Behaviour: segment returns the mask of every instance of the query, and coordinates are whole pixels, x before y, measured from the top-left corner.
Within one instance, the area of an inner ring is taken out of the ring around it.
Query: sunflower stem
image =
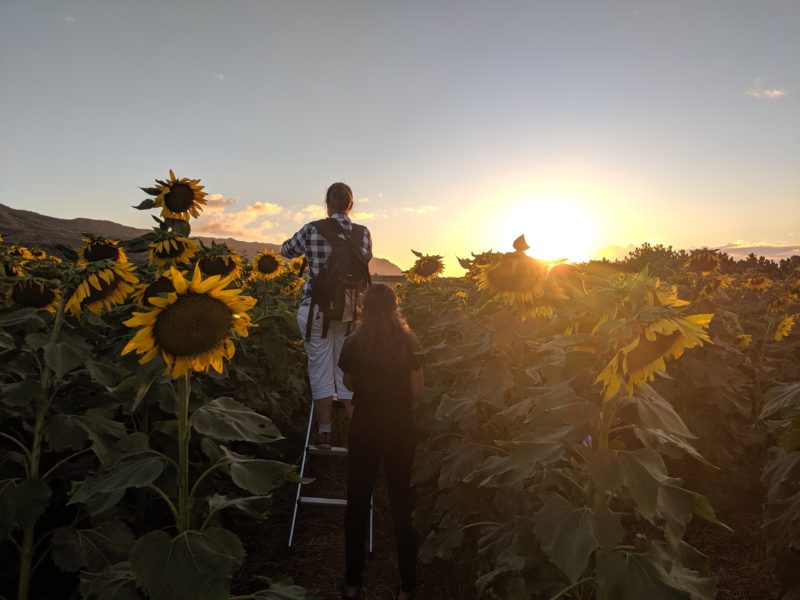
[[[36,402],[36,415],[28,472],[28,479],[39,479],[39,475],[45,419],[50,405],[52,388],[55,382],[55,374],[49,367],[45,366],[41,376],[39,397]],[[23,538],[20,553],[20,564],[17,600],[27,600],[29,595],[32,563],[33,564],[35,520],[23,529]],[[55,342],[59,337],[64,317],[66,294],[62,293],[53,325],[49,338],[50,343]]]
[[[178,379],[178,390],[176,396],[175,413],[177,418],[179,455],[178,464],[178,520],[176,524],[180,533],[187,531],[190,526],[191,501],[189,490],[189,449],[190,433],[188,408],[191,389],[190,374],[188,373]]]

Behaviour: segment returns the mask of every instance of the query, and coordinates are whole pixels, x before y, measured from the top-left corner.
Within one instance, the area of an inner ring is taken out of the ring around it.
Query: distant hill
[[[0,232],[8,242],[41,248],[51,253],[57,254],[57,244],[78,248],[81,243],[81,234],[88,233],[105,236],[121,240],[129,240],[140,236],[150,231],[122,225],[111,221],[84,218],[62,219],[39,214],[35,212],[12,208],[0,203]],[[198,236],[206,245],[210,245],[212,240],[218,243],[225,243],[237,252],[245,256],[252,257],[266,247],[279,252],[279,245],[267,243],[248,242],[227,238],[215,238]],[[401,269],[388,260],[374,257],[370,263],[370,273],[385,276],[395,276],[402,275]]]

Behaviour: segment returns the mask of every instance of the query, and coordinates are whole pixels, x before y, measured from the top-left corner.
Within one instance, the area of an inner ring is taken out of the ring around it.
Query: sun
[[[530,256],[545,260],[566,259],[570,262],[581,262],[589,260],[596,248],[597,225],[590,212],[576,202],[552,198],[522,200],[511,202],[507,209],[503,209],[503,216],[498,228],[498,240],[512,240],[523,233],[530,248],[526,253]]]

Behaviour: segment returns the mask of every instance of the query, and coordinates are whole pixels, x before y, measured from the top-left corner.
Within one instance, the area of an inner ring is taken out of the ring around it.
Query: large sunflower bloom
[[[594,383],[603,383],[603,400],[611,400],[623,387],[628,395],[632,394],[634,388],[654,379],[654,373],[666,371],[666,359],[680,357],[684,350],[698,346],[711,340],[705,330],[713,316],[712,314],[698,314],[685,317],[665,317],[647,324],[642,331],[628,344],[618,350],[614,357],[597,377]]]
[[[765,276],[758,275],[747,278],[743,283],[742,287],[753,290],[762,291],[768,289],[772,286],[772,280]]]
[[[147,308],[151,307],[150,299],[160,295],[175,292],[175,289],[171,279],[166,275],[161,275],[153,281],[149,283],[139,285],[133,295],[133,300],[140,306]]]
[[[97,269],[90,267],[86,268],[82,279],[66,304],[66,308],[76,317],[85,309],[95,314],[100,314],[103,309],[110,309],[116,305],[123,303],[139,281],[134,273],[135,267],[130,263],[111,263],[111,265]]]
[[[266,247],[263,252],[257,254],[253,260],[252,277],[268,280],[273,279],[281,275],[284,270],[284,264],[277,254]]]
[[[188,220],[189,216],[198,217],[199,213],[206,202],[204,188],[200,183],[200,179],[176,178],[172,170],[169,171],[169,181],[156,181],[160,184],[153,190],[145,190],[149,192],[155,191],[154,206],[162,207],[161,216],[166,218]]]
[[[99,236],[90,236],[83,238],[84,245],[78,252],[78,264],[83,265],[104,260],[112,260],[116,262],[123,263],[127,262],[126,252],[119,245],[119,241],[112,239]]]
[[[61,296],[61,290],[54,285],[43,282],[39,280],[25,278],[18,281],[7,291],[7,300],[10,305],[26,308],[33,308],[54,313],[56,312]]]
[[[774,313],[779,313],[784,311],[793,305],[798,302],[798,295],[794,293],[789,293],[777,297],[770,302],[767,307],[768,311]]]
[[[704,283],[695,297],[695,301],[701,301],[711,299],[722,289],[729,287],[732,281],[731,277],[727,275],[718,275],[705,283]]]
[[[178,263],[189,263],[198,250],[198,245],[196,241],[187,237],[175,235],[170,236],[151,242],[148,248],[148,264],[153,267],[161,269],[166,268]]]
[[[774,340],[778,342],[790,335],[795,325],[800,313],[790,315],[786,315],[777,326],[774,336]]]
[[[524,311],[524,302],[533,303],[543,296],[547,272],[547,265],[521,252],[512,252],[497,256],[492,262],[476,265],[478,271],[476,277],[478,288],[486,290],[494,296],[499,298],[508,305],[514,307],[519,305]]]
[[[444,270],[444,264],[440,255],[425,255],[412,249],[412,253],[418,257],[413,266],[408,270],[404,272],[408,280],[414,283],[427,283],[438,277]]]
[[[687,271],[705,275],[709,274],[720,269],[720,259],[716,252],[709,250],[695,250],[689,259],[683,264]]]
[[[241,289],[226,289],[232,277],[213,276],[204,279],[198,265],[189,281],[176,269],[170,268],[169,275],[175,291],[160,297],[152,297],[149,302],[156,307],[147,312],[135,312],[133,317],[124,322],[127,327],[141,327],[122,351],[123,356],[133,351],[140,355],[140,365],[148,362],[160,354],[166,365],[165,373],[176,379],[186,374],[191,370],[205,372],[212,368],[221,374],[223,367],[223,359],[231,359],[236,349],[230,336],[232,332],[241,336],[247,336],[251,321],[246,312],[254,306],[256,299],[241,295]]]
[[[232,251],[228,250],[222,253],[214,250],[198,259],[197,263],[203,275],[208,276],[217,276],[235,278],[238,276],[242,268],[242,261],[238,254]]]

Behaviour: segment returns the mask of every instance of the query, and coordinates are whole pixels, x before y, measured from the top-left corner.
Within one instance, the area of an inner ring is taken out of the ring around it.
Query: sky
[[[133,210],[146,195],[138,189],[169,175],[202,179],[210,198],[204,215],[193,222],[193,233],[279,243],[309,220],[322,217],[325,189],[336,180],[350,183],[356,197],[355,219],[371,228],[375,254],[408,269],[415,259],[410,250],[444,255],[448,274],[461,274],[456,257],[486,250],[510,251],[513,238],[524,233],[534,256],[577,260],[621,254],[644,241],[682,248],[724,247],[732,253],[756,246],[769,256],[800,254],[800,4],[797,0],[543,1],[338,1],[0,0],[0,203],[63,218],[92,217],[148,228],[153,213]]]

